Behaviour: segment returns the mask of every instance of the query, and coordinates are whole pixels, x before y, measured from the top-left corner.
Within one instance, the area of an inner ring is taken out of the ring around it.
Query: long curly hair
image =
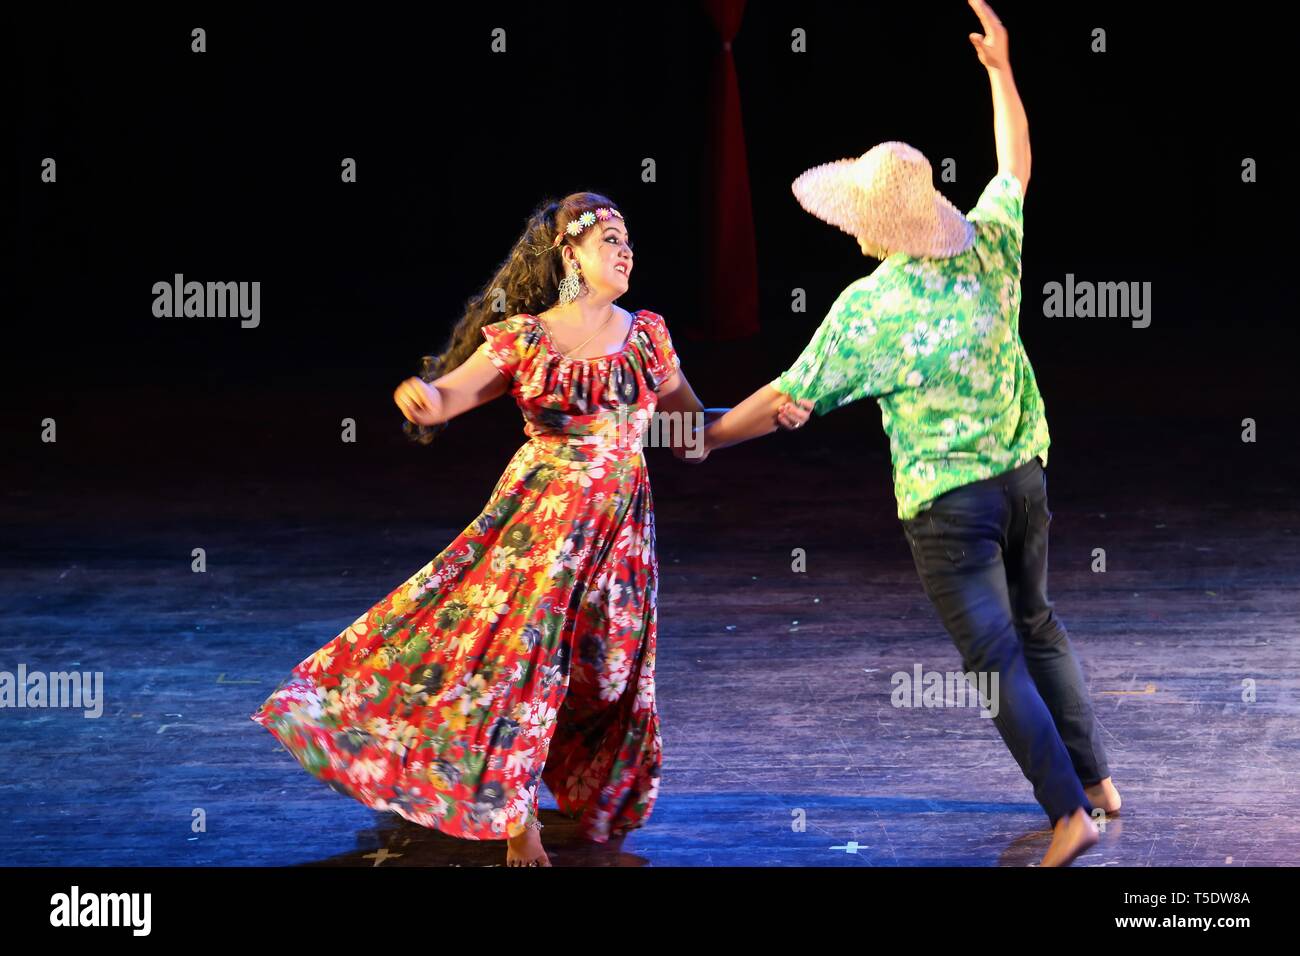
[[[422,356],[418,374],[423,381],[432,382],[465,362],[484,341],[481,332],[483,327],[520,313],[537,314],[552,306],[558,300],[558,286],[564,275],[562,245],[577,243],[586,231],[577,237],[567,234],[568,224],[586,212],[600,207],[617,208],[606,196],[593,192],[576,192],[558,200],[546,199],[532,211],[521,234],[490,280],[466,302],[462,317],[457,320],[440,354]],[[446,422],[433,426],[417,425],[405,419],[401,425],[408,438],[421,444],[429,444],[446,426]],[[552,247],[558,234],[564,235],[561,245]]]

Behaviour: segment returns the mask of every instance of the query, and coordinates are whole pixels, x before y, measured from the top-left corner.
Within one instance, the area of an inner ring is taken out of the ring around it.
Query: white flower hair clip
[[[599,221],[607,221],[614,217],[625,221],[621,211],[611,207],[598,207],[593,210],[586,211],[568,223],[566,229],[557,233],[551,248],[559,247],[566,234],[575,237],[579,235],[587,228]]]

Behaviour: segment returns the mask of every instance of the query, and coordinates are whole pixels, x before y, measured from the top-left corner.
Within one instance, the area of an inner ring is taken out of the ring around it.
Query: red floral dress
[[[662,743],[654,693],[657,570],[651,489],[641,445],[663,383],[680,364],[661,315],[637,311],[625,345],[614,355],[589,359],[560,357],[535,316],[517,315],[485,327],[481,351],[509,381],[529,438],[514,455],[479,516],[450,545],[294,670],[251,718],[273,733],[311,774],[367,805],[464,839],[501,839],[520,834],[536,813],[538,783],[544,780],[563,812],[579,817],[583,834],[599,843],[645,823],[658,793]]]

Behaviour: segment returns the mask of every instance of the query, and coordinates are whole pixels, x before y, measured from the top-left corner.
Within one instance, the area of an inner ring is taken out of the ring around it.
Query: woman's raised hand
[[[406,419],[418,425],[430,426],[439,424],[442,418],[442,398],[437,388],[418,377],[412,377],[401,382],[394,392],[394,400]]]
[[[988,70],[1001,70],[1009,67],[1009,56],[1007,31],[988,4],[982,0],[967,0],[980,21],[985,35],[970,33],[969,37],[975,48],[980,61]]]

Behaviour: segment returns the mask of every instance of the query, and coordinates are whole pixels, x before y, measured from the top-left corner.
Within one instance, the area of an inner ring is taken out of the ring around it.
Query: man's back
[[[1006,471],[1039,455],[1046,461],[1050,442],[1041,395],[1019,335],[1020,254],[1023,231],[1020,186],[1012,175],[1000,175],[990,182],[968,216],[975,226],[974,242],[965,252],[946,258],[920,258],[899,254],[888,257],[874,272],[845,288],[802,356],[771,386],[795,399],[812,397],[818,414],[863,397],[876,396],[882,410],[882,424],[889,435],[899,518],[909,519],[944,491]]]

